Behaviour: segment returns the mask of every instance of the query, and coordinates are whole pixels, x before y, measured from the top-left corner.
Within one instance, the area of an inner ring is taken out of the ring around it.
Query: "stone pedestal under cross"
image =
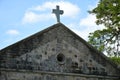
[[[62,15],[64,13],[63,10],[60,10],[58,5],[57,4],[56,9],[53,9],[52,13],[55,13],[57,20],[57,22],[60,22],[60,13]]]

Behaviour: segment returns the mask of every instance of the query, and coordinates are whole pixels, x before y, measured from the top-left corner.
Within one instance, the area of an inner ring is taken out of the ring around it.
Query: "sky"
[[[52,14],[52,9],[55,9],[57,4],[58,5],[59,5],[61,10],[65,11],[64,12],[64,14],[60,16],[61,20],[60,18],[61,23],[62,23],[81,37],[87,41],[89,33],[94,31],[98,29],[102,29],[103,27],[104,26],[99,26],[95,24],[96,19],[95,15],[89,14],[88,11],[91,10],[96,7],[99,1],[100,0],[0,0],[0,39],[0,49],[2,49],[23,39],[40,31],[53,25],[57,23],[56,19],[55,14]]]

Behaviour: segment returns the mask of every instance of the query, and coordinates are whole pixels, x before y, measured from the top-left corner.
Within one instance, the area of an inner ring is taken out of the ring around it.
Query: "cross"
[[[52,14],[53,12],[56,16],[57,20],[57,22],[60,22],[60,13],[62,15],[64,13],[63,10],[60,10],[58,5],[57,4],[56,9],[53,9]]]

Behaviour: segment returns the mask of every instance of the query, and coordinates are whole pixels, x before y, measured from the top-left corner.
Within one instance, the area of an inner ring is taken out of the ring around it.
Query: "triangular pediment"
[[[45,71],[62,72],[69,73],[78,73],[83,74],[102,75],[116,75],[119,73],[119,69],[117,69],[117,65],[116,65],[112,62],[103,54],[95,49],[89,44],[84,40],[69,29],[64,25],[62,23],[58,23],[48,28],[29,37],[12,45],[5,48],[0,51],[1,65],[2,68],[8,68],[15,69],[13,68],[20,69],[36,70]]]

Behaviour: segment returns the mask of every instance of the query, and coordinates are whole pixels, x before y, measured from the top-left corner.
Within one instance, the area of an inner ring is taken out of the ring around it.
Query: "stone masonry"
[[[90,45],[85,41],[61,23],[58,23],[36,34],[31,36],[5,48],[0,51],[0,80],[119,80],[120,78],[120,70],[118,69],[116,64],[115,64],[111,61],[104,55],[100,52],[99,52]]]

